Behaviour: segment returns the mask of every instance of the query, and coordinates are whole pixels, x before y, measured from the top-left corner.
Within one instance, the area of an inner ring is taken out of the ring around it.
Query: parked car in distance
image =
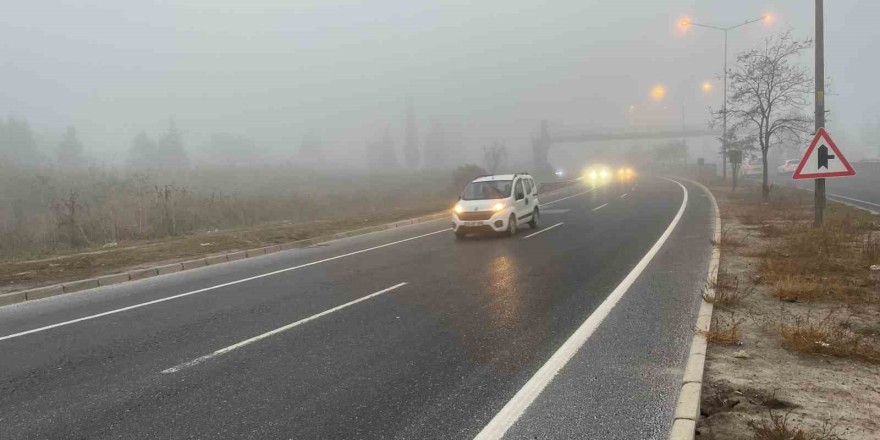
[[[788,159],[783,162],[783,164],[777,167],[778,174],[782,175],[789,174],[793,174],[797,168],[798,164],[800,163],[800,159]]]

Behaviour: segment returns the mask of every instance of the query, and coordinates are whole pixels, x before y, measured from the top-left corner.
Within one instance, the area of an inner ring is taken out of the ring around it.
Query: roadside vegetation
[[[190,235],[277,222],[298,223],[353,218],[387,217],[396,212],[406,215],[442,209],[452,201],[455,193],[448,173],[387,173],[382,175],[352,172],[322,173],[283,167],[196,170],[162,174],[128,173],[97,169],[75,173],[4,170],[1,174],[3,191],[0,202],[0,258],[11,259],[34,258],[118,244]]]
[[[100,275],[123,269],[228,251],[301,240],[442,211],[451,205],[460,189],[460,181],[482,171],[478,166],[463,167],[451,175],[449,171],[423,172],[322,172],[278,166],[199,170],[159,173],[132,173],[97,169],[64,172],[4,168],[0,175],[0,293],[57,282]]]
[[[748,182],[735,192],[720,182],[707,182],[718,200],[722,216],[721,259],[717,280],[705,290],[704,299],[716,305],[710,332],[705,333],[710,344],[707,358],[701,419],[697,428],[701,438],[721,440],[751,438],[758,440],[795,439],[800,440],[873,439],[880,430],[880,382],[880,272],[880,244],[880,216],[829,201],[825,225],[813,227],[812,193],[786,187],[773,187],[765,204],[759,184]]]

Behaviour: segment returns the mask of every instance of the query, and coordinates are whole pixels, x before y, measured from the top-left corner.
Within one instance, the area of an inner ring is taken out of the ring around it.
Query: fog
[[[700,23],[728,26],[772,12],[775,22],[750,25],[730,32],[730,60],[765,37],[791,29],[797,37],[813,37],[811,1],[714,1],[465,1],[211,0],[32,0],[3,2],[0,11],[0,115],[27,120],[43,145],[57,145],[68,126],[74,127],[88,155],[103,163],[122,164],[140,131],[159,139],[173,120],[192,159],[210,161],[212,139],[238,138],[247,148],[247,157],[257,161],[300,160],[303,144],[318,145],[328,163],[363,168],[366,146],[390,138],[402,164],[408,98],[422,146],[435,125],[445,132],[451,165],[480,161],[482,146],[501,141],[510,149],[512,163],[530,163],[531,140],[544,118],[554,127],[613,130],[637,126],[682,126],[682,106],[687,124],[701,124],[709,120],[709,107],[719,108],[722,33],[698,27],[682,31],[675,24],[685,15]],[[869,0],[826,1],[826,71],[831,83],[827,106],[831,129],[842,147],[867,148],[873,128],[880,120],[880,94],[876,93],[880,46],[880,3]],[[650,99],[653,86],[662,84],[668,92],[660,103]],[[694,141],[702,151],[712,151],[717,141],[711,138]],[[698,87],[707,80],[715,86],[705,94]],[[812,64],[812,53],[802,61]]]

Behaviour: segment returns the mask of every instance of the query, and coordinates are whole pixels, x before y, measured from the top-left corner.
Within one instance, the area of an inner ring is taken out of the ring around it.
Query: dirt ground
[[[708,439],[804,440],[819,439],[880,440],[880,271],[871,271],[871,264],[876,264],[880,219],[857,209],[829,202],[828,215],[829,231],[818,232],[809,224],[812,217],[812,194],[788,188],[773,188],[770,204],[760,202],[760,188],[752,185],[732,193],[728,187],[710,186],[719,203],[722,218],[721,263],[716,288],[727,295],[716,302],[706,366],[700,420],[697,427],[697,438]]]
[[[440,210],[394,209],[380,215],[372,215],[368,217],[330,219],[301,223],[282,222],[252,227],[203,233],[154,241],[121,243],[112,248],[100,248],[35,260],[20,261],[10,260],[0,262],[0,294],[68,281],[77,280],[192,259],[219,253],[250,249],[273,244],[290,242],[329,235],[336,233],[435,213]]]

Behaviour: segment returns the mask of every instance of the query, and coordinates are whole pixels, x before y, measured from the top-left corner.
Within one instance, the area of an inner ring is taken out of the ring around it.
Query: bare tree
[[[742,130],[756,137],[761,152],[763,165],[762,198],[768,200],[770,189],[768,182],[768,149],[787,138],[802,139],[811,131],[812,118],[802,112],[808,103],[812,85],[812,78],[805,67],[796,63],[796,58],[805,50],[812,46],[812,40],[796,40],[788,31],[778,36],[766,39],[762,47],[749,50],[737,55],[737,65],[728,73],[731,83],[731,93],[726,115],[722,112],[714,112],[714,120],[720,121],[727,117],[732,122],[731,131]]]
[[[491,145],[483,148],[484,156],[483,158],[485,166],[490,173],[495,174],[498,168],[499,168],[506,162],[508,154],[506,146],[502,142],[496,141]]]

